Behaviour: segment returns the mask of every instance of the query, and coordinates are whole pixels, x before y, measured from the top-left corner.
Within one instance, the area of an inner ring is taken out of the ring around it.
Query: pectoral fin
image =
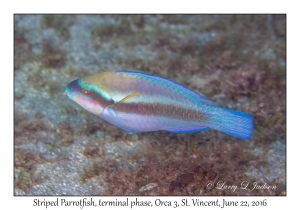
[[[138,92],[134,92],[136,93],[133,93],[125,97],[119,101],[114,103],[114,104],[108,106],[107,108],[111,114],[115,117],[116,115],[114,108],[119,104],[123,103],[123,102],[131,100],[134,97],[140,97],[140,94]]]
[[[117,102],[113,105],[114,107],[118,105],[119,104],[124,103],[122,102],[128,101],[134,97],[140,97],[140,94],[138,92],[134,92],[136,93],[133,93],[125,97],[121,100],[118,102]]]
[[[140,94],[138,92],[134,92],[136,93],[133,93],[123,98],[123,99],[118,102],[117,103],[117,104],[120,103],[130,100],[132,97],[140,97]]]

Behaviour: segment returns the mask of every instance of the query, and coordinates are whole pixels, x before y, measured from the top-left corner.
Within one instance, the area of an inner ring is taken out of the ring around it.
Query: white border
[[[278,3],[278,1],[236,1],[187,1],[152,1],[80,1],[41,1],[30,1],[6,1],[1,3],[1,31],[0,35],[1,47],[1,114],[1,130],[3,135],[1,137],[1,180],[1,208],[6,209],[11,209],[17,207],[24,209],[33,209],[33,197],[14,197],[13,194],[13,96],[13,14],[16,13],[128,13],[254,13],[287,13],[287,44],[288,54],[287,65],[288,69],[287,74],[287,93],[288,97],[287,108],[287,132],[287,144],[288,148],[287,153],[288,167],[287,176],[287,197],[266,197],[268,201],[267,208],[295,206],[299,206],[298,200],[299,186],[298,181],[299,173],[299,133],[297,133],[297,128],[299,131],[299,89],[299,62],[300,58],[299,51],[299,15],[296,4],[285,1]],[[226,197],[226,199],[233,200],[259,200],[264,197]],[[197,197],[206,200],[224,199],[221,197]],[[173,200],[181,199],[181,197],[158,197]],[[63,197],[72,200],[79,200],[81,197]],[[140,199],[148,199],[154,201],[157,197],[143,197]],[[35,209],[45,209],[45,207],[35,207]],[[113,197],[104,197],[103,199],[110,199]],[[43,200],[48,197],[39,197]],[[161,207],[157,209],[162,209],[167,207]],[[200,207],[189,207],[195,209]],[[61,209],[61,206],[54,209]],[[50,201],[56,197],[51,197]]]

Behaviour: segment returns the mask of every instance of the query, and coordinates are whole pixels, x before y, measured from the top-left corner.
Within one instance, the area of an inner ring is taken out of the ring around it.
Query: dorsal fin
[[[137,75],[143,77],[149,77],[158,80],[162,81],[170,85],[176,86],[184,92],[186,92],[193,96],[193,97],[197,98],[204,103],[205,103],[211,106],[215,106],[218,107],[218,105],[204,96],[199,93],[196,92],[174,81],[158,76],[141,72],[130,70],[119,70],[114,72],[119,73],[121,73],[131,75]]]

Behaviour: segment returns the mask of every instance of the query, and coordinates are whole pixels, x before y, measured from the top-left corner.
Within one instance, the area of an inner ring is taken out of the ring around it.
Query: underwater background
[[[14,190],[15,195],[286,195],[286,15],[14,15]],[[249,113],[254,116],[254,131],[251,141],[240,140],[212,129],[202,132],[183,134],[175,134],[164,131],[141,133],[129,133],[120,129],[89,113],[70,100],[64,93],[66,85],[77,78],[95,73],[122,69],[135,70],[168,78],[206,96],[220,106]]]

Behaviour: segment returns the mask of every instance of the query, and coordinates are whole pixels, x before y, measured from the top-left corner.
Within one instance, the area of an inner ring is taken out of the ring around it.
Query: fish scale
[[[246,113],[219,107],[211,101],[203,96],[179,84],[167,79],[160,77],[139,72],[129,71],[117,71],[113,72],[105,72],[87,76],[76,80],[72,82],[67,86],[66,91],[69,97],[88,111],[117,126],[125,130],[135,132],[165,130],[176,133],[193,132],[204,130],[212,128],[241,139],[251,139],[253,127],[253,117]]]

